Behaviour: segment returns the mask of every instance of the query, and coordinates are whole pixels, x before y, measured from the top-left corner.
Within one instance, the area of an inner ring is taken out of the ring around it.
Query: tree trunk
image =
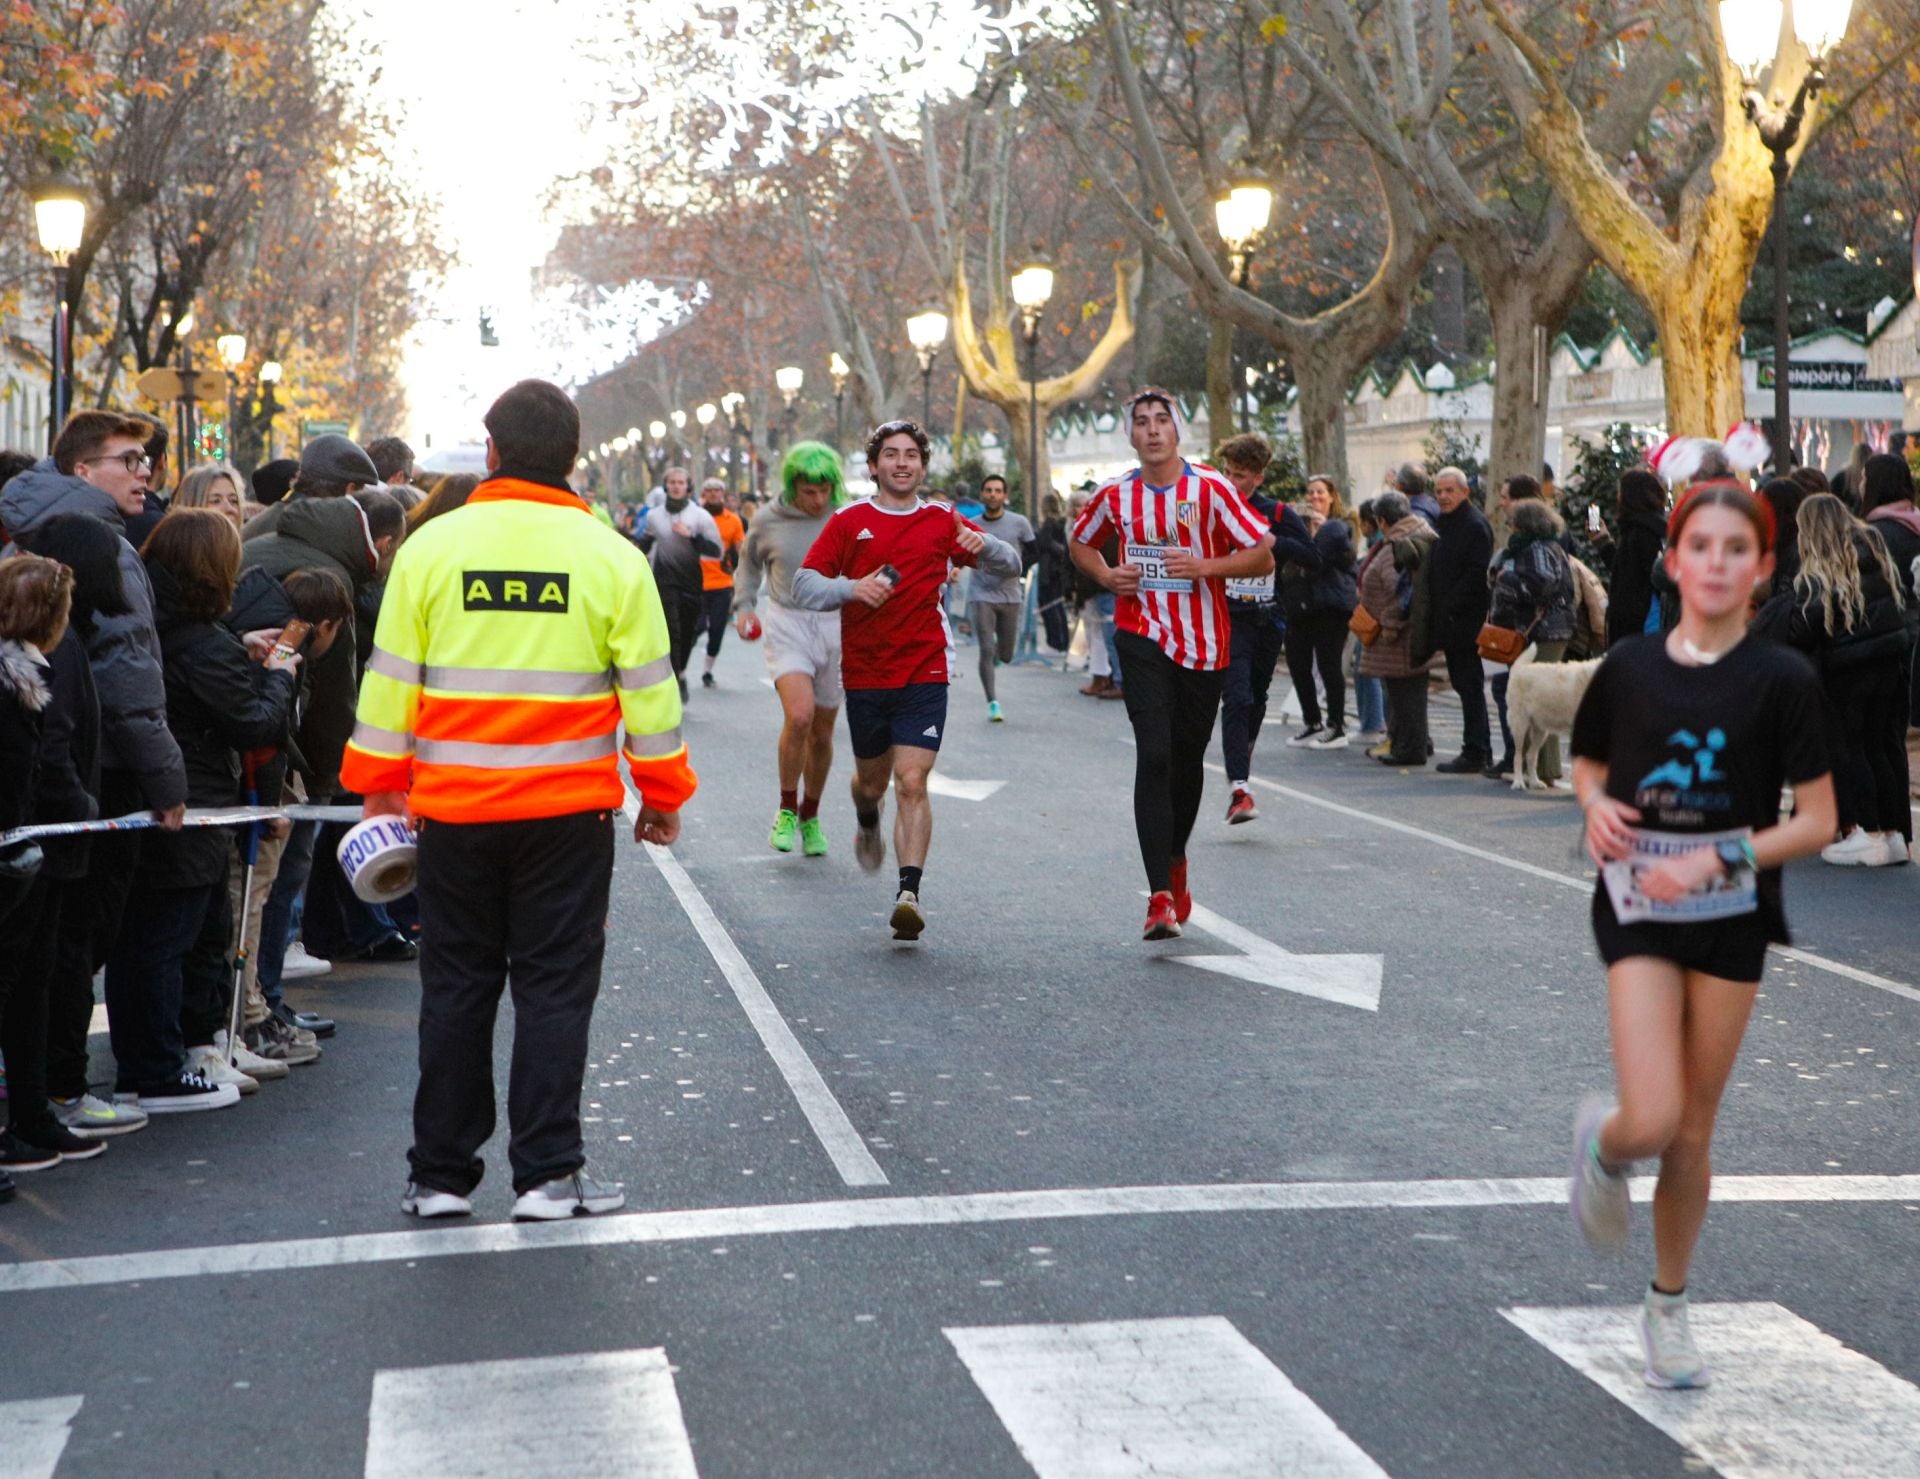
[[[1662,359],[1668,434],[1720,438],[1745,417],[1745,398],[1739,353],[1741,292],[1724,290],[1715,275],[1698,274],[1690,280],[1678,279],[1654,306]]]
[[[1540,321],[1536,298],[1523,281],[1503,287],[1493,285],[1487,295],[1494,336],[1495,364],[1490,444],[1485,482],[1489,507],[1495,506],[1496,494],[1508,478],[1521,474],[1536,475],[1544,460],[1548,405],[1546,365],[1534,365],[1535,327]]]
[[[1209,454],[1237,430],[1234,413],[1236,387],[1234,381],[1234,325],[1224,317],[1213,316],[1209,320],[1209,336],[1206,366],[1206,380],[1212,448],[1201,449],[1204,456]]]
[[[1349,481],[1345,441],[1347,375],[1344,367],[1331,362],[1334,357],[1318,347],[1292,357],[1298,394],[1295,407],[1308,471],[1330,475],[1353,503],[1353,491]]]
[[[1021,468],[1023,493],[1022,510],[1037,528],[1040,517],[1039,498],[1052,489],[1048,435],[1052,410],[1042,401],[1039,406],[1038,467],[1032,465],[1029,453],[1030,402],[1023,398],[1016,401],[995,401],[1006,416],[1013,460]]]

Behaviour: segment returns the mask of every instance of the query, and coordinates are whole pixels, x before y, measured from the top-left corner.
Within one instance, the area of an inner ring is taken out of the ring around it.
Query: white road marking
[[[467,1479],[698,1479],[669,1364],[663,1349],[638,1350],[378,1371],[374,1379],[365,1470],[366,1479],[413,1479],[426,1475],[460,1475]]]
[[[92,1010],[88,1031],[89,1036],[98,1035],[105,1035],[109,1033],[109,1023],[106,1006],[101,1003],[96,1003]]]
[[[888,1184],[888,1178],[772,1000],[756,974],[699,889],[669,849],[647,844],[648,854],[669,885],[721,971],[842,1180],[850,1186],[880,1186]],[[637,810],[629,796],[629,810]]]
[[[0,1295],[171,1279],[282,1272],[447,1257],[589,1247],[655,1245],[703,1239],[975,1225],[1108,1217],[1565,1206],[1564,1176],[1416,1181],[1303,1182],[1046,1189],[936,1196],[872,1198],[616,1214],[545,1224],[502,1223],[183,1248],[0,1264]],[[1844,1175],[1716,1176],[1713,1188],[1714,1204],[1920,1203],[1920,1175]],[[1633,1181],[1635,1197],[1651,1197],[1651,1177]]]
[[[1380,816],[1256,776],[1250,783],[1296,801],[1406,835],[1585,894],[1591,894],[1594,881],[1547,869],[1408,824]],[[1780,956],[1853,981],[1920,1003],[1920,988],[1795,947],[1775,946],[1772,951]],[[1224,777],[1223,768],[1208,762],[1206,768]]]
[[[1267,1479],[1278,1474],[1308,1479],[1385,1479],[1385,1472],[1276,1366],[1222,1317],[947,1329],[945,1333],[1039,1479],[1123,1479],[1127,1476],[1178,1475],[1185,1479]]]
[[[1001,780],[963,780],[947,776],[935,771],[929,775],[927,784],[930,794],[950,798],[975,802],[981,802],[989,799],[1007,783]]]
[[[1179,964],[1230,976],[1264,986],[1377,1013],[1382,986],[1383,956],[1362,954],[1305,955],[1293,953],[1197,904],[1193,905],[1190,923],[1241,951],[1243,955],[1168,956]]]
[[[84,1403],[81,1395],[0,1403],[0,1475],[7,1479],[52,1479],[70,1437],[70,1425]]]
[[[1620,1308],[1518,1308],[1502,1312],[1518,1327],[1727,1479],[1819,1479],[1832,1475],[1920,1475],[1920,1389],[1774,1302],[1694,1305],[1689,1322],[1711,1375],[1711,1387],[1691,1392],[1659,1391],[1644,1384],[1635,1310]]]

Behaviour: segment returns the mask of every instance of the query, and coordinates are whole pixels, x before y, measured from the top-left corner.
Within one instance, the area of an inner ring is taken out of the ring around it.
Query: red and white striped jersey
[[[1100,544],[1112,533],[1120,539],[1122,561],[1143,570],[1138,597],[1119,596],[1115,612],[1119,629],[1154,641],[1177,665],[1209,671],[1227,666],[1229,658],[1230,623],[1222,579],[1178,579],[1165,574],[1165,551],[1177,545],[1202,558],[1215,558],[1260,544],[1268,532],[1267,523],[1217,471],[1203,465],[1184,462],[1180,479],[1165,488],[1149,487],[1138,467],[1099,488],[1074,523],[1073,537],[1082,544]]]

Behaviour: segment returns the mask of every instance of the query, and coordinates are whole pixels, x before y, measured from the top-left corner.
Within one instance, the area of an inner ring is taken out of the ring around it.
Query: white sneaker
[[[296,939],[289,945],[284,958],[281,978],[283,982],[322,976],[330,973],[333,965],[330,961],[314,957],[306,951],[303,941]]]
[[[1867,866],[1896,866],[1905,864],[1911,861],[1911,853],[1905,837],[1899,831],[1889,831],[1880,835],[1884,850],[1883,856],[1868,862]]]
[[[618,1183],[598,1183],[581,1172],[529,1189],[516,1199],[512,1212],[514,1221],[559,1220],[614,1211],[625,1204],[624,1187]]]
[[[461,1195],[424,1186],[409,1181],[400,1206],[404,1214],[427,1219],[471,1215],[473,1209],[470,1199]]]
[[[58,1122],[72,1133],[88,1139],[104,1139],[136,1132],[148,1126],[148,1114],[139,1106],[136,1096],[129,1096],[130,1102],[107,1103],[90,1092],[72,1099],[51,1098],[50,1104]]]
[[[1667,1295],[1650,1287],[1641,1312],[1640,1331],[1646,1362],[1643,1374],[1648,1385],[1663,1389],[1693,1389],[1707,1386],[1711,1379],[1690,1333],[1687,1294]]]
[[[1629,1235],[1630,1195],[1627,1178],[1631,1167],[1606,1167],[1598,1155],[1598,1129],[1613,1107],[1606,1099],[1595,1096],[1581,1102],[1574,1125],[1570,1187],[1570,1207],[1574,1222],[1592,1247],[1615,1252],[1624,1246]]]
[[[262,1082],[290,1076],[290,1067],[287,1063],[267,1058],[250,1050],[243,1041],[232,1054],[231,1063],[242,1074]],[[216,1033],[214,1048],[223,1059],[228,1056],[228,1034],[222,1030]]]
[[[188,1069],[216,1087],[230,1085],[244,1095],[255,1093],[259,1090],[259,1081],[229,1064],[221,1052],[211,1044],[188,1049]]]
[[[1822,861],[1835,866],[1872,866],[1887,855],[1885,845],[1879,837],[1856,826],[1845,838],[1822,849],[1820,854]]]

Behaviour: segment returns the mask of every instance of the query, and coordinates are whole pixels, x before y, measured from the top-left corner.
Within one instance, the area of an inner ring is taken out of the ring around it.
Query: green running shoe
[[[815,815],[800,822],[800,831],[803,855],[810,857],[824,857],[828,851],[828,842],[819,818]]]
[[[771,847],[783,853],[789,853],[793,850],[800,824],[796,811],[782,809],[778,811],[769,839]]]

